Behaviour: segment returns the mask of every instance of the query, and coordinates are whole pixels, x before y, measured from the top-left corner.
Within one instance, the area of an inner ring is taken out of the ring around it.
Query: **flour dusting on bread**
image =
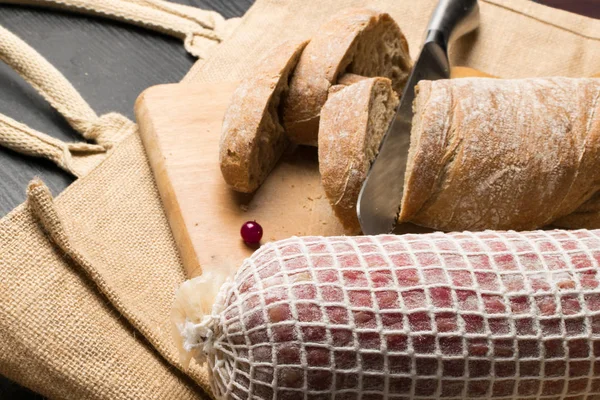
[[[573,213],[600,190],[600,103],[600,79],[538,78],[509,80],[476,78],[451,80],[421,81],[418,86],[411,138],[411,146],[399,221],[409,221],[439,230],[532,229],[548,225]]]

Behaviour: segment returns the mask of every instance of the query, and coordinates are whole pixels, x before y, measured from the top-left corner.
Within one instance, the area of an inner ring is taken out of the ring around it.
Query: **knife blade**
[[[449,43],[454,39],[475,29],[479,22],[479,9],[477,0],[440,0],[430,20],[422,49],[403,92],[395,117],[381,143],[378,154],[372,165],[360,192],[357,204],[357,214],[363,233],[369,235],[392,232],[396,225],[404,187],[404,179],[409,151],[413,112],[412,107],[415,96],[415,88],[419,81],[426,80],[448,79],[450,75],[450,67],[447,52]]]

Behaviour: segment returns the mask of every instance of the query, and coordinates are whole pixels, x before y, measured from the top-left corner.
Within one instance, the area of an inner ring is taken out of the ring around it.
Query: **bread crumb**
[[[247,212],[249,208],[248,205],[244,204],[242,204],[241,206],[240,204],[240,209],[245,212]]]
[[[307,197],[309,201],[313,201],[313,198],[310,196]]]

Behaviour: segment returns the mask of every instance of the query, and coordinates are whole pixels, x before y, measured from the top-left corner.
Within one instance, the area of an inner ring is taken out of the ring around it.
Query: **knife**
[[[448,46],[454,39],[474,30],[479,24],[479,8],[477,0],[440,0],[429,22],[423,47],[402,94],[401,101],[393,121],[381,143],[378,155],[372,165],[360,192],[357,204],[357,213],[363,233],[367,235],[390,233],[395,228],[400,209],[409,148],[413,113],[412,106],[415,95],[415,87],[420,80],[428,80],[447,79],[451,76],[448,55]]]

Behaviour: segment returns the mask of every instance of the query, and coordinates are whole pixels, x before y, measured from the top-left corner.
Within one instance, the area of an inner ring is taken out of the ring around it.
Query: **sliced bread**
[[[356,212],[357,199],[362,185],[367,175],[370,165],[376,156],[382,139],[394,117],[399,102],[398,95],[394,92],[391,79],[380,77],[361,80],[353,84],[332,92],[321,112],[318,147],[319,167],[325,192],[339,218],[350,235],[361,231]]]
[[[254,192],[264,181],[283,153],[289,142],[286,136],[278,114],[280,100],[287,94],[289,77],[308,41],[288,41],[276,47],[258,62],[251,77],[242,82],[233,94],[231,102],[224,116],[220,146],[220,167],[223,176],[228,185],[236,191],[248,193]]]
[[[283,119],[285,128],[293,142],[316,146],[318,141],[319,120],[321,109],[327,100],[329,87],[338,83],[338,78],[348,73],[368,77],[383,76],[391,79],[393,89],[400,95],[412,68],[407,41],[395,21],[388,14],[368,9],[353,8],[342,11],[320,27],[307,46],[301,57],[290,83],[290,92],[283,104]]]

